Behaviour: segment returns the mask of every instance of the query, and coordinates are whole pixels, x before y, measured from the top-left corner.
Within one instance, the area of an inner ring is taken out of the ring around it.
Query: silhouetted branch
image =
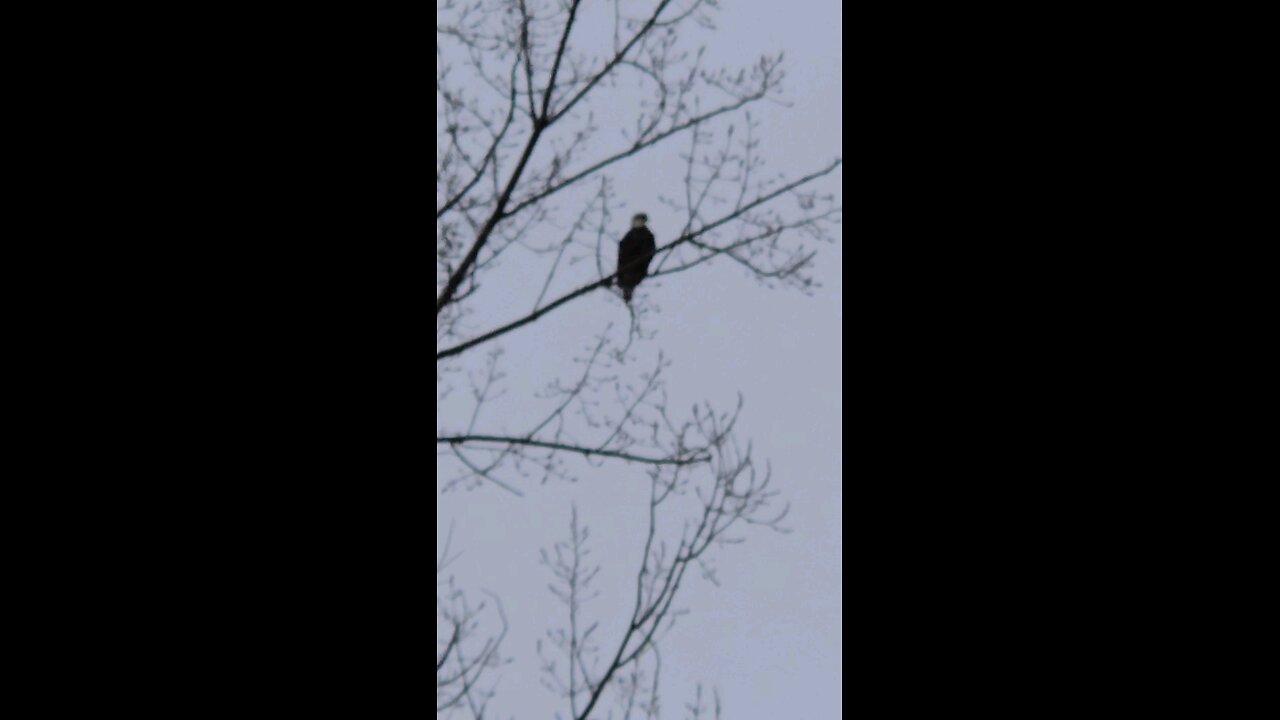
[[[661,469],[652,470],[647,531],[632,611],[607,665],[595,678],[585,671],[585,653],[596,651],[588,642],[595,624],[580,633],[584,599],[590,597],[590,582],[599,568],[585,564],[587,531],[579,525],[577,510],[573,511],[570,543],[557,544],[554,561],[544,551],[543,560],[562,584],[551,589],[570,609],[570,630],[549,634],[552,640],[569,658],[568,678],[557,677],[553,663],[544,663],[544,672],[552,676],[554,686],[568,698],[574,719],[588,719],[608,688],[618,686],[623,704],[635,705],[639,674],[633,673],[630,680],[617,674],[656,651],[657,634],[675,620],[674,603],[690,564],[704,564],[703,556],[712,545],[734,542],[725,534],[739,522],[787,531],[779,524],[787,511],[770,516],[765,511],[776,492],[769,490],[769,476],[758,477],[748,451],[740,454],[733,440],[731,435],[742,403],[733,414],[718,415],[710,408],[695,413],[694,424],[712,451],[712,480],[704,493],[681,468],[674,468],[667,477]],[[658,532],[660,508],[691,486],[701,508],[695,522],[685,524],[674,552],[669,557]],[[656,702],[657,680],[655,675],[650,703]],[[714,577],[704,565],[704,573],[714,582]]]
[[[545,125],[549,125],[554,122],[554,118],[549,117],[550,107],[553,92],[556,86],[556,82],[560,67],[566,50],[570,32],[573,26],[580,0],[573,0],[568,19],[558,45],[548,83],[543,99],[541,114],[541,122]]]
[[[437,412],[438,491],[495,486],[522,498],[529,477],[572,479],[580,467],[633,474],[642,465],[651,480],[647,528],[630,617],[590,619],[591,582],[599,568],[589,564],[588,531],[573,508],[569,540],[542,557],[557,579],[551,591],[568,606],[567,629],[549,635],[567,663],[543,666],[550,688],[566,696],[574,720],[603,716],[599,702],[613,687],[621,709],[657,718],[659,706],[660,643],[682,611],[675,605],[690,566],[714,584],[711,547],[736,542],[731,530],[760,524],[779,530],[783,513],[770,513],[769,472],[757,475],[749,446],[741,453],[732,434],[737,415],[695,405],[691,420],[668,413],[664,355],[651,372],[628,372],[633,341],[649,339],[644,327],[655,303],[628,304],[629,327],[611,322],[576,354],[551,357],[575,363],[552,371],[542,391],[506,406],[508,383],[495,350],[484,367],[442,362],[533,323],[576,299],[613,285],[613,251],[624,229],[617,221],[619,174],[647,151],[663,152],[677,136],[691,139],[685,167],[671,171],[677,187],[683,170],[684,193],[665,189],[657,201],[675,212],[651,216],[660,235],[676,238],[659,247],[649,277],[677,274],[724,255],[770,285],[774,279],[805,289],[814,253],[803,245],[782,243],[803,236],[829,242],[826,228],[841,212],[835,199],[805,185],[837,170],[842,161],[794,181],[765,177],[752,108],[779,99],[781,54],[733,70],[703,68],[703,47],[695,57],[679,48],[678,24],[712,25],[702,10],[716,8],[719,0],[654,0],[613,4],[613,37],[585,38],[590,7],[577,0],[443,0],[437,7],[437,391],[449,409]],[[437,562],[437,710],[440,716],[482,718],[495,689],[487,672],[498,665],[508,622],[496,596],[492,600],[502,627],[485,627],[487,603],[475,606],[441,574],[450,564],[451,533]],[[502,286],[503,271],[518,274],[519,297],[502,296],[504,317],[485,315],[484,297]],[[596,143],[598,108],[610,109],[604,130],[620,132],[621,143]],[[711,710],[700,688],[688,711],[698,718]],[[453,383],[459,376],[472,387],[473,407]],[[476,336],[470,322],[502,324]],[[746,132],[734,135],[739,111],[746,117]],[[615,117],[635,117],[617,127]]]
[[[566,114],[580,101],[626,57],[628,53],[654,26],[658,17],[669,4],[671,0],[661,0],[649,19],[645,24],[631,39],[621,51],[617,52],[601,71],[597,73],[564,105],[556,111],[554,119],[558,119]],[[550,94],[548,91],[547,99],[549,102]],[[557,56],[557,67],[559,60],[559,56]],[[544,114],[547,108],[544,104]]]
[[[763,93],[743,99],[733,104],[721,107],[675,126],[647,140],[637,143],[630,148],[602,160],[577,173],[558,184],[520,202],[507,212],[506,216],[514,216],[526,208],[544,200],[552,195],[597,172],[626,158],[630,157],[666,139],[719,116],[739,109],[753,100],[763,97]]]
[[[531,118],[532,130],[522,153],[490,215],[461,263],[449,277],[437,301],[437,316],[449,303],[474,264],[498,223],[507,216],[506,207],[523,174],[543,132],[555,121],[548,117],[548,111],[558,72],[574,23],[580,0],[573,0],[556,53],[554,63],[544,96],[541,115]],[[530,83],[533,75],[530,68]]]
[[[577,289],[519,319],[455,346],[437,352],[437,361],[461,354],[467,350],[528,324],[568,302],[598,289],[612,286],[616,273]],[[657,248],[655,257],[666,253],[740,217],[748,211],[764,204],[784,194],[832,172],[842,164],[842,160],[837,159],[830,166],[785,185],[772,192],[763,195],[720,218]],[[689,267],[698,264],[692,262]]]
[[[436,440],[437,444],[494,443],[542,448],[572,452],[588,456],[607,457],[629,461],[657,465],[686,465],[710,461],[709,456],[697,454],[686,457],[675,457],[663,458],[647,457],[616,451],[576,446],[517,437],[483,435],[440,436]]]
[[[509,109],[502,126],[494,136],[493,140],[483,157],[480,166],[476,169],[472,178],[456,194],[437,209],[437,220],[454,208],[474,187],[484,175],[485,170],[494,159],[501,143],[508,131],[514,118],[517,103],[516,96],[516,89],[514,79],[515,67],[513,66]]]
[[[464,593],[453,586],[451,579],[444,584],[448,591],[443,595],[437,593],[438,633],[442,623],[449,636],[443,650],[437,650],[437,712],[443,712],[466,702],[471,709],[474,717],[482,717],[484,706],[493,691],[477,691],[477,686],[486,671],[499,663],[498,651],[508,629],[507,619],[498,598],[490,593],[502,627],[497,635],[487,638],[478,652],[471,658],[466,650],[468,638],[478,629],[480,613],[485,609],[485,603],[473,608],[469,604]],[[442,584],[438,577],[442,566],[437,562],[437,587]]]

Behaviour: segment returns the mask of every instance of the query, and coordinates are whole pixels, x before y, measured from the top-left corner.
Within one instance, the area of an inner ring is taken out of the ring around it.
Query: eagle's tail
[[[625,302],[629,303],[632,297],[633,288],[629,287],[623,287],[623,297]]]

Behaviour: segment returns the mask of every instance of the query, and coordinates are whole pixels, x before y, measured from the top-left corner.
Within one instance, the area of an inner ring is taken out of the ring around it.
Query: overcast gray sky
[[[754,457],[771,462],[775,487],[791,506],[790,535],[746,531],[745,543],[713,551],[720,587],[691,575],[675,604],[689,611],[661,643],[663,718],[681,718],[697,683],[720,689],[726,719],[835,718],[841,716],[842,632],[842,331],[841,230],[834,244],[818,246],[816,275],[823,286],[809,296],[787,289],[766,289],[735,264],[718,260],[696,270],[647,281],[636,291],[644,325],[655,337],[634,342],[624,369],[637,372],[651,365],[659,350],[673,363],[665,374],[671,404],[683,411],[702,399],[731,410],[740,391],[746,400],[738,435],[753,442]],[[493,718],[548,718],[568,714],[564,702],[540,684],[534,644],[548,629],[565,624],[565,608],[546,589],[551,579],[537,552],[567,538],[571,502],[592,532],[592,559],[604,565],[597,583],[602,593],[585,608],[606,634],[627,620],[647,517],[648,481],[643,467],[607,462],[598,468],[580,466],[578,483],[522,481],[523,499],[489,486],[470,492],[438,493],[437,542],[453,527],[454,576],[480,600],[482,588],[501,596],[511,627],[502,649],[513,662],[499,670]],[[769,170],[794,178],[819,170],[842,155],[841,7],[838,0],[721,0],[716,29],[686,42],[693,47],[705,42],[710,65],[749,66],[763,53],[786,51],[784,95],[793,107],[756,106]],[[625,334],[629,316],[617,296],[595,293],[500,340],[506,394],[477,420],[477,431],[516,430],[521,412],[536,413],[531,393],[572,368],[567,359],[582,352],[611,322]],[[682,218],[666,217],[657,196],[680,192],[683,168],[672,150],[646,154],[613,170],[621,204],[618,238],[632,213],[646,211],[660,245],[678,233]],[[478,293],[477,330],[528,311],[545,275],[524,281],[508,267],[505,283]],[[463,389],[438,403],[437,429],[465,427],[472,409]],[[592,278],[592,268],[558,279],[551,292],[571,290]],[[598,15],[585,15],[575,34],[612,33]],[[445,366],[475,369],[483,363],[483,348]],[[841,198],[841,169],[816,186]],[[637,13],[651,3],[628,0],[623,5]],[[454,465],[438,460],[437,473],[448,476]],[[597,124],[623,121],[602,111]],[[594,716],[607,717],[611,705],[605,703]]]

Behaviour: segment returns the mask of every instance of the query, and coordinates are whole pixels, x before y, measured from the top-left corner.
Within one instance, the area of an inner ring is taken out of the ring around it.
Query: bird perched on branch
[[[632,220],[632,227],[619,244],[618,259],[617,284],[622,289],[624,301],[629,303],[634,289],[645,277],[656,250],[655,237],[646,226],[648,216],[642,213],[634,216]]]

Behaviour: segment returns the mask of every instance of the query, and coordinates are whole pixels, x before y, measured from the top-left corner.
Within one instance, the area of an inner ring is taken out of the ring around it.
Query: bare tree
[[[637,570],[632,611],[621,632],[609,640],[610,649],[601,657],[601,639],[592,640],[599,623],[586,624],[584,611],[598,567],[587,562],[587,529],[580,525],[575,507],[570,522],[570,541],[557,545],[553,555],[543,552],[543,563],[551,569],[559,584],[551,588],[567,607],[569,626],[547,635],[566,662],[562,670],[544,656],[542,670],[548,678],[547,686],[567,698],[574,719],[586,719],[614,682],[625,718],[642,711],[647,718],[659,718],[660,638],[675,625],[674,601],[688,570],[696,564],[705,578],[715,583],[714,568],[703,558],[709,547],[741,541],[726,535],[736,525],[763,525],[780,531],[786,509],[771,515],[766,510],[776,492],[769,490],[769,473],[758,474],[749,455],[733,445],[732,430],[738,414],[717,416],[708,409],[695,413],[695,430],[712,454],[704,473],[681,466],[652,469],[647,529],[641,563]],[[695,510],[679,522],[680,533],[674,545],[659,536],[659,514],[682,496],[695,498],[685,506]]]
[[[437,625],[438,633],[437,652],[436,699],[437,713],[447,713],[456,708],[466,709],[473,717],[483,717],[488,702],[493,696],[492,689],[478,684],[485,671],[501,664],[500,647],[507,630],[507,622],[499,598],[491,595],[502,629],[496,636],[484,638],[477,649],[474,637],[480,625],[480,616],[486,608],[485,603],[473,606],[468,600],[465,592],[457,588],[451,576],[443,575],[456,556],[450,556],[450,543],[448,539],[437,559]]]
[[[842,163],[839,158],[796,179],[769,174],[754,105],[781,102],[782,56],[764,56],[750,67],[731,70],[705,67],[705,48],[684,50],[683,37],[712,30],[717,0],[585,3],[580,0],[447,0],[437,6],[437,399],[442,402],[464,386],[469,392],[467,416],[436,421],[440,491],[489,487],[519,496],[530,491],[534,479],[596,477],[621,464],[646,468],[650,483],[649,520],[630,618],[617,627],[586,620],[595,572],[588,561],[588,531],[573,509],[569,540],[543,556],[567,610],[568,627],[552,633],[539,649],[546,686],[565,697],[572,718],[588,718],[610,692],[626,716],[659,717],[659,641],[678,616],[673,602],[689,567],[715,581],[707,550],[742,538],[728,536],[731,528],[755,524],[781,529],[768,479],[733,436],[740,407],[724,414],[704,403],[682,418],[670,409],[664,378],[670,364],[660,352],[652,365],[636,373],[633,345],[650,341],[643,293],[631,306],[602,302],[612,285],[616,242],[625,228],[616,176],[647,153],[679,149],[678,194],[660,199],[680,230],[660,238],[650,277],[692,277],[708,262],[735,262],[765,285],[810,290],[814,242],[829,242],[841,212],[837,197],[814,189]],[[437,564],[437,711],[483,717],[492,688],[482,677],[499,665],[498,650],[507,625],[498,603],[490,633],[479,633],[481,610],[440,576],[448,551]],[[602,327],[585,334],[571,371],[526,400],[543,408],[536,416],[499,415],[491,410],[509,390],[501,342],[556,311],[596,298]],[[529,279],[527,305],[513,304],[505,278]],[[719,696],[709,708],[700,693],[688,712],[719,715]],[[620,117],[631,114],[624,128],[600,116]],[[626,307],[626,323],[605,320]]]

